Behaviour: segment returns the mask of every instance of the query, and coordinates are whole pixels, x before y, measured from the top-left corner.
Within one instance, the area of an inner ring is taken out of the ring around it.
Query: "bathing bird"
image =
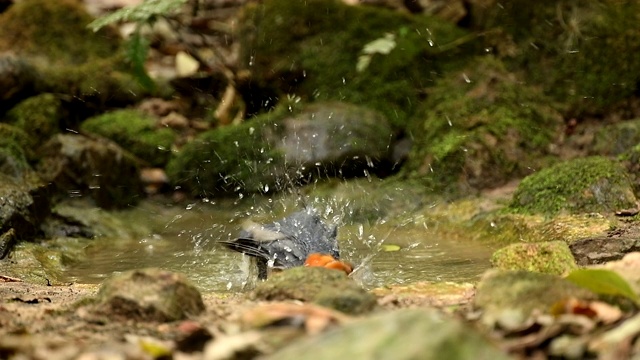
[[[272,223],[262,225],[252,222],[246,222],[237,239],[221,242],[229,249],[257,258],[258,279],[266,279],[270,268],[281,270],[299,266],[320,266],[328,268],[341,270],[348,274],[352,271],[351,265],[340,260],[340,254],[337,239],[337,225],[329,226],[323,222],[315,209],[311,207],[305,207],[304,209]]]

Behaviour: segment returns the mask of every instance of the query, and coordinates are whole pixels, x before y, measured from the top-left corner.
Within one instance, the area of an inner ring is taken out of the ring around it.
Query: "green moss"
[[[627,152],[640,143],[640,119],[635,119],[614,124],[606,125],[596,131],[591,147],[591,152],[598,155],[619,155]]]
[[[169,128],[157,128],[157,121],[153,118],[145,115],[135,110],[118,110],[88,119],[80,125],[81,130],[108,138],[117,143],[128,151],[149,163],[151,166],[164,166],[167,162],[169,158],[171,148],[177,135]]]
[[[106,29],[96,33],[85,27],[93,20],[79,2],[71,0],[50,1],[46,0],[26,0],[16,3],[0,16],[0,50],[11,50],[24,54],[39,57],[45,57],[47,61],[71,64],[82,64],[93,58],[104,58],[112,56],[119,46],[119,37],[117,33]]]
[[[279,131],[272,118],[272,114],[267,114],[240,125],[223,127],[205,132],[184,146],[177,155],[170,160],[166,167],[167,174],[174,184],[181,186],[188,191],[197,196],[205,195],[212,191],[231,192],[241,188],[250,191],[262,191],[266,186],[273,188],[281,174],[274,173],[274,169],[286,170],[283,162],[282,166],[275,166],[271,163],[280,164],[283,160],[281,154],[271,149],[269,144],[265,140],[263,131]],[[273,114],[274,119],[282,115]]]
[[[4,123],[0,123],[0,141],[4,142],[7,141],[11,141],[15,143],[19,147],[24,150],[26,150],[34,144],[30,140],[29,135],[22,129],[16,126]]]
[[[487,38],[492,42],[497,42],[499,47],[511,47],[509,62],[513,69],[525,70],[528,80],[543,86],[549,95],[567,105],[568,110],[575,113],[604,111],[609,106],[632,95],[640,78],[640,58],[634,55],[640,51],[640,30],[637,26],[640,3],[631,0],[571,1],[562,2],[547,0],[533,3],[521,0],[515,0],[489,6],[484,8],[484,17],[479,26],[489,29],[500,28],[514,43],[509,44],[503,39]]]
[[[404,128],[406,120],[414,113],[420,101],[423,89],[432,84],[438,73],[457,66],[466,58],[465,54],[475,50],[451,44],[465,36],[464,31],[440,19],[420,16],[410,16],[383,9],[363,6],[349,6],[335,0],[321,0],[301,1],[275,0],[248,7],[241,21],[241,61],[253,74],[254,86],[272,88],[283,98],[285,94],[294,93],[306,100],[339,100],[366,106],[381,111],[398,128]],[[395,35],[395,47],[388,55],[374,54],[368,67],[361,73],[355,69],[364,46],[388,33]]]
[[[59,98],[52,94],[42,94],[23,101],[10,110],[7,116],[11,123],[29,134],[29,144],[35,147],[45,142],[52,136],[60,131],[60,127],[63,116],[62,105]]]
[[[80,2],[73,0],[50,1],[44,0],[26,0],[15,4],[0,16],[0,51],[9,51],[18,55],[34,66],[38,73],[36,85],[37,91],[68,95],[72,98],[81,100],[84,106],[93,106],[100,109],[106,104],[119,105],[134,102],[138,96],[149,93],[138,82],[132,74],[132,66],[125,61],[119,34],[112,28],[104,28],[95,33],[86,27],[93,20]],[[166,93],[166,88],[157,89],[156,93]]]
[[[252,294],[253,298],[264,300],[295,300],[313,302],[323,306],[338,310],[342,312],[355,315],[369,312],[377,305],[375,295],[367,292],[346,276],[344,272],[320,267],[297,267],[283,271],[280,275],[270,277],[267,281],[258,283]]]
[[[478,189],[497,186],[527,173],[533,168],[545,162],[549,144],[554,140],[561,123],[558,113],[548,105],[548,99],[536,89],[526,87],[512,74],[507,71],[501,62],[492,57],[481,57],[472,62],[464,71],[453,73],[440,80],[429,91],[429,96],[422,109],[422,117],[412,123],[409,129],[415,142],[408,161],[403,170],[405,177],[421,179],[431,189],[439,192],[448,191],[455,195],[468,188]]]
[[[565,211],[571,213],[602,212],[612,212],[617,210],[635,207],[636,198],[633,193],[631,185],[625,170],[617,163],[602,157],[589,157],[560,163],[542,170],[524,179],[519,186],[510,205],[512,211],[528,213],[539,213],[552,215]]]
[[[562,275],[578,267],[566,242],[562,241],[554,241],[552,242],[542,242],[523,244],[513,244],[499,250],[494,253],[491,258],[491,262],[493,266],[503,270],[523,270],[558,275]]]
[[[13,178],[22,180],[26,173],[33,171],[28,163],[23,149],[16,141],[5,138],[0,138],[0,173],[7,175]]]

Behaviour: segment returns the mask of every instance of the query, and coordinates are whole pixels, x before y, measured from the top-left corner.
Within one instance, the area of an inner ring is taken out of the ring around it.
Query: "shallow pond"
[[[65,274],[65,281],[85,283],[98,283],[115,272],[144,267],[159,267],[186,274],[197,286],[206,291],[234,291],[244,288],[249,277],[249,259],[240,254],[224,249],[216,243],[219,239],[228,240],[237,235],[243,222],[248,219],[264,223],[278,219],[300,208],[300,204],[277,202],[267,199],[235,202],[229,201],[222,202],[200,201],[180,206],[163,204],[147,201],[137,208],[115,215],[129,223],[144,224],[150,228],[149,233],[143,236],[112,238],[99,238],[88,242],[85,258],[68,265]],[[342,257],[360,267],[354,274],[356,279],[367,288],[420,281],[474,281],[489,265],[488,259],[494,249],[482,244],[439,238],[423,223],[409,219],[397,219],[392,222],[360,223],[344,224],[344,216],[346,209],[329,204],[314,203],[328,223],[340,223],[338,234]]]

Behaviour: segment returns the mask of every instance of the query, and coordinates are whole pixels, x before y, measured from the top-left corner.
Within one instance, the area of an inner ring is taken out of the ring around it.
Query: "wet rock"
[[[35,148],[45,142],[52,136],[60,131],[64,114],[61,101],[56,95],[45,93],[27,99],[21,102],[11,109],[7,114],[8,121],[29,135],[28,142],[29,148]]]
[[[182,275],[159,269],[146,269],[129,271],[115,276],[107,280],[100,289],[98,295],[98,311],[130,319],[164,322],[180,320],[201,313],[205,308],[199,291]]]
[[[113,141],[129,152],[135,155],[152,166],[163,167],[168,160],[171,153],[171,149],[177,135],[171,129],[159,126],[159,120],[149,115],[145,115],[139,111],[135,110],[116,110],[86,120],[81,124],[80,129],[85,132],[95,134],[109,139]]]
[[[116,208],[135,204],[140,200],[143,190],[139,175],[138,163],[133,156],[128,154],[115,144],[103,139],[94,139],[78,135],[59,134],[55,136],[40,149],[42,159],[37,168],[38,172],[44,180],[54,184],[58,192],[58,197],[81,197],[86,196],[92,198],[98,206],[106,208]]]
[[[416,309],[387,312],[346,325],[338,329],[294,343],[271,355],[266,359],[375,359],[490,359],[494,360],[510,358],[476,331],[457,320],[444,317],[441,313],[433,310]]]
[[[512,244],[497,251],[491,256],[491,262],[494,267],[504,270],[523,270],[558,275],[562,275],[572,270],[578,268],[568,245],[563,241],[551,241],[549,242],[523,243]]]
[[[558,276],[519,270],[517,271],[491,270],[484,274],[478,285],[476,295],[474,299],[474,305],[482,310],[481,321],[486,325],[492,327],[497,325],[512,328],[524,323],[534,311],[541,313],[550,313],[554,305],[571,297],[581,299],[593,299],[595,295]]]
[[[189,190],[195,195],[219,191],[234,191],[267,192],[280,189],[299,182],[307,182],[308,178],[362,176],[375,171],[377,165],[389,158],[389,146],[393,136],[393,132],[385,117],[378,113],[359,106],[343,103],[315,103],[293,112],[283,109],[236,126],[227,126],[206,132],[184,147],[167,165],[167,173],[173,182]]]
[[[541,170],[536,173],[525,178],[520,184],[513,197],[510,208],[516,212],[535,213],[554,215],[564,211],[572,214],[593,212],[608,213],[636,207],[636,200],[631,183],[624,168],[617,162],[601,157],[588,157],[563,162]]]
[[[27,160],[27,150],[32,154],[32,149],[28,147],[28,135],[23,131],[16,127],[6,124],[0,124],[0,173],[15,179],[20,180],[27,178],[33,174],[33,170]]]
[[[17,179],[0,174],[0,232],[5,232],[14,229],[16,237],[20,239],[32,239],[38,232],[40,222],[49,214],[49,199],[47,195],[47,188],[40,180],[31,173],[31,175]]]
[[[562,124],[560,114],[548,105],[548,98],[537,89],[524,85],[516,75],[508,71],[501,61],[490,56],[483,56],[470,62],[463,70],[447,74],[435,83],[415,120],[409,123],[409,131],[415,143],[401,172],[408,177],[419,180],[435,192],[449,194],[454,197],[467,194],[471,191],[496,187],[529,174],[532,168],[538,168],[546,164],[545,160],[550,154],[549,147],[555,140]]]
[[[0,261],[0,273],[32,283],[43,285],[60,285],[64,278],[64,272],[65,262],[69,262],[81,253],[85,244],[79,244],[77,248],[66,247],[59,243],[53,244],[49,242],[48,247],[32,242],[19,242],[12,250],[12,252],[2,261]]]
[[[36,71],[32,66],[22,59],[8,53],[0,54],[0,113],[3,113],[21,100],[35,93]]]
[[[637,234],[627,234],[623,233],[619,234],[612,232],[604,236],[600,236],[578,239],[570,244],[570,248],[576,260],[577,264],[582,266],[589,265],[602,264],[607,262],[622,259],[627,254],[633,252],[640,251],[640,240]]]
[[[371,311],[376,305],[376,297],[363,289],[341,271],[316,267],[297,267],[272,276],[268,280],[258,284],[253,292],[253,297],[262,300],[297,300],[311,302],[350,314],[361,314]]]

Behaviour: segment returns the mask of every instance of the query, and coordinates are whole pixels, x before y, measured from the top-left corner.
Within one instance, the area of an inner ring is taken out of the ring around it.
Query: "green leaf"
[[[382,247],[381,247],[384,252],[393,252],[401,250],[401,248],[399,245],[391,244],[383,244]]]
[[[125,7],[105,16],[98,18],[87,26],[95,32],[107,25],[120,22],[152,23],[156,17],[169,15],[178,9],[188,1],[186,0],[145,0],[144,2],[138,5]]]
[[[140,31],[135,31],[127,41],[126,46],[126,58],[131,63],[133,74],[139,83],[148,90],[153,90],[155,84],[154,83],[147,73],[144,67],[150,45],[147,39],[140,35]]]
[[[566,278],[568,280],[579,286],[583,287],[597,294],[606,295],[622,296],[632,300],[638,304],[640,304],[640,299],[630,286],[627,281],[622,278],[619,274],[611,270],[599,269],[579,269],[571,272]]]

